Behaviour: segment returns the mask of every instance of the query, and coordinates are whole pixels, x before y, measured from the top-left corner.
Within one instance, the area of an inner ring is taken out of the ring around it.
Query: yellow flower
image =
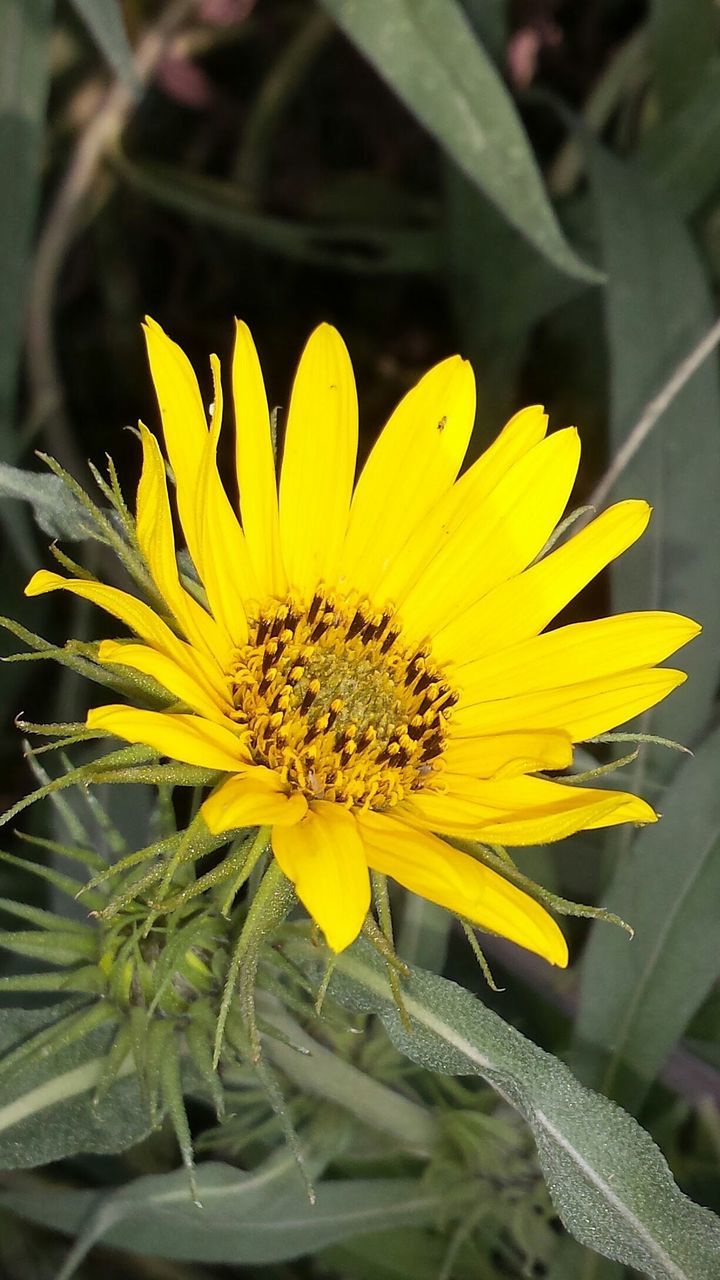
[[[657,819],[646,801],[621,791],[581,788],[535,775],[569,767],[575,743],[602,733],[656,704],[685,679],[684,673],[654,666],[698,633],[697,624],[672,613],[635,613],[543,631],[550,621],[599,571],[636,541],[648,523],[649,507],[642,501],[621,501],[538,561],[569,500],[581,450],[574,428],[546,436],[547,418],[538,406],[521,411],[458,481],[475,413],[474,377],[468,363],[455,356],[432,368],[397,406],[354,485],[358,413],[353,371],[337,330],[322,324],[308,340],[296,375],[289,407],[278,493],[267,400],[257,355],[247,327],[238,322],[232,367],[239,519],[222,485],[215,460],[223,415],[219,361],[213,356],[214,405],[209,421],[187,356],[150,320],[145,332],[184,537],[208,602],[200,603],[179,576],[163,459],[156,438],[142,426],[143,468],[137,498],[137,540],[170,619],[116,588],[39,571],[26,588],[30,596],[61,588],[95,602],[128,626],[139,640],[102,642],[99,662],[126,665],[155,678],[176,700],[166,713],[113,704],[90,711],[87,724],[184,762],[227,773],[201,810],[212,833],[269,824],[274,856],[335,952],[349,946],[361,929],[370,904],[369,868],[561,966],[567,963],[567,946],[555,921],[535,900],[441,836],[473,838],[489,844],[536,845],[586,829]]]

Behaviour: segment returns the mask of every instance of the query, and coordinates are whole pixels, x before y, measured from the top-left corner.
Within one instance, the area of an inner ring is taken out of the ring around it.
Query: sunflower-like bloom
[[[354,377],[346,347],[334,328],[322,324],[310,337],[297,370],[289,406],[278,491],[270,418],[261,369],[249,330],[238,322],[232,365],[239,517],[223,487],[215,458],[224,414],[219,361],[211,357],[215,403],[208,419],[191,363],[156,323],[148,320],[145,333],[183,533],[207,603],[183,584],[179,573],[163,458],[156,437],[142,425],[143,468],[137,496],[137,540],[168,616],[118,589],[41,570],[26,587],[30,596],[61,588],[95,602],[128,626],[138,640],[105,640],[97,658],[153,676],[175,700],[163,713],[119,704],[92,709],[87,724],[180,761],[227,774],[204,802],[202,813],[212,833],[269,825],[275,859],[335,952],[349,946],[361,929],[371,901],[370,869],[561,966],[567,963],[567,946],[555,921],[535,900],[442,836],[513,846],[542,844],[588,829],[657,820],[652,807],[631,793],[570,785],[538,774],[569,769],[574,744],[602,733],[655,705],[686,678],[682,672],[655,666],[699,632],[697,624],[670,612],[641,612],[543,630],[572,598],[643,533],[651,511],[644,501],[621,501],[538,560],[566,507],[576,476],[581,445],[574,428],[546,435],[547,419],[540,406],[521,410],[458,480],[476,412],[474,378],[468,363],[454,356],[433,367],[399,403],[355,482],[358,414]]]

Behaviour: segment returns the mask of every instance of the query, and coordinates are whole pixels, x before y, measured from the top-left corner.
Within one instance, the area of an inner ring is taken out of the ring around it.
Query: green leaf
[[[97,949],[91,931],[79,931],[72,927],[64,932],[57,930],[49,932],[43,930],[11,931],[0,931],[0,947],[18,955],[43,961],[46,964],[70,965],[94,958]]]
[[[2,74],[0,78],[0,170],[3,178],[0,193],[0,407],[0,457],[14,459],[18,451],[13,439],[17,370],[24,316],[24,306],[29,264],[29,251],[36,210],[49,71],[49,44],[54,4],[51,0],[3,0],[0,10],[0,48],[2,52]]]
[[[650,7],[650,41],[655,63],[655,81],[664,113],[670,114],[686,101],[715,51],[715,6],[712,0],[652,0]]]
[[[561,1242],[549,1272],[548,1280],[624,1280],[627,1274],[624,1268],[617,1264],[601,1258],[596,1254],[590,1253],[570,1237],[565,1237]]]
[[[101,1077],[114,1029],[106,1026],[48,1057],[25,1059],[22,1068],[0,1082],[0,1169],[25,1168],[39,1165],[76,1153],[108,1153],[124,1150],[144,1138],[152,1127],[130,1060],[124,1064],[119,1077],[96,1110],[92,1097]],[[36,1033],[51,1026],[58,1019],[58,1006],[41,1010],[0,1009],[0,1056]],[[60,1008],[64,1014],[71,1006],[65,1003]]]
[[[584,282],[558,273],[454,165],[448,164],[445,177],[445,210],[447,265],[453,307],[462,337],[464,354],[483,375],[478,381],[478,425],[470,447],[474,452],[488,445],[517,405],[518,383],[532,333],[542,318],[586,289]]]
[[[243,192],[238,186],[203,175],[190,174],[168,164],[138,165],[124,157],[116,157],[116,164],[122,176],[145,196],[184,215],[223,229],[269,252],[277,253],[291,260],[364,275],[423,273],[434,273],[438,270],[440,247],[437,233],[430,229],[407,227],[377,227],[360,221],[327,223],[320,221],[298,222],[248,211]]]
[[[360,1237],[352,1241],[333,1246],[324,1251],[318,1260],[322,1268],[332,1276],[342,1276],[344,1280],[390,1280],[439,1280],[443,1275],[443,1267],[448,1250],[448,1241],[436,1233],[426,1230],[406,1228],[398,1230]],[[483,1273],[478,1271],[477,1264],[471,1271],[466,1267],[458,1270],[457,1259],[452,1274],[453,1280],[459,1275],[465,1280],[479,1280]]]
[[[53,538],[81,540],[91,536],[87,514],[82,507],[59,478],[55,476],[23,470],[0,462],[0,498],[21,500],[30,503],[36,521],[42,531]]]
[[[192,1204],[186,1171],[140,1178],[107,1199],[97,1211],[97,1191],[64,1191],[36,1193],[11,1192],[0,1195],[0,1206],[69,1235],[85,1231],[82,1254],[99,1238],[109,1245],[158,1257],[211,1263],[264,1264],[295,1258],[362,1233],[430,1222],[447,1202],[447,1195],[426,1191],[418,1181],[410,1179],[341,1180],[317,1184],[315,1205],[311,1204],[302,1183],[293,1156],[284,1151],[250,1174],[220,1163],[206,1163],[197,1168],[197,1186],[202,1209]],[[95,1211],[93,1219],[86,1230],[88,1216]]]
[[[322,0],[323,5],[403,102],[465,173],[501,211],[504,217],[561,272],[588,281],[598,281],[598,274],[579,259],[565,240],[547,196],[524,129],[508,90],[455,0],[344,0]]]
[[[649,529],[639,543],[613,567],[611,579],[613,610],[671,609],[702,621],[704,632],[681,656],[679,665],[690,674],[686,686],[644,718],[641,728],[692,746],[707,727],[720,674],[720,558],[707,554],[707,548],[720,544],[720,452],[717,448],[717,425],[720,420],[720,387],[716,360],[706,360],[671,403],[614,487],[613,498],[644,497],[656,508]],[[664,386],[670,373],[707,332],[714,320],[714,303],[692,240],[655,184],[595,146],[588,155],[607,277],[606,320],[611,371],[611,454],[619,450],[649,400]],[[644,752],[624,776],[629,790],[643,789],[647,764],[670,772],[678,762],[675,754]]]
[[[498,64],[504,57],[508,36],[508,7],[507,0],[461,0],[462,6],[467,18],[488,51]]]
[[[720,1221],[706,1209],[696,1206],[676,1187],[663,1156],[647,1133],[613,1103],[580,1085],[563,1063],[542,1051],[455,983],[419,970],[403,987],[404,1003],[412,1025],[408,1031],[393,1000],[382,962],[364,942],[339,955],[329,991],[352,1009],[379,1013],[395,1047],[420,1066],[439,1073],[481,1076],[523,1115],[535,1136],[540,1164],[554,1204],[565,1226],[582,1243],[613,1259],[634,1267],[653,1280],[715,1280],[720,1272]],[[309,947],[296,945],[297,958],[308,967],[314,964]]]
[[[638,161],[641,167],[661,184],[679,216],[687,217],[698,211],[720,185],[717,159],[720,147],[720,61],[715,59],[708,63],[693,85],[693,92],[681,109],[662,121],[644,138],[638,153]]]
[[[720,729],[710,734],[693,759],[683,765],[663,797],[663,819],[657,828],[647,828],[637,836],[631,855],[620,862],[609,892],[608,905],[623,910],[636,932],[631,943],[614,930],[594,929],[583,962],[581,1002],[576,1029],[580,1052],[584,1043],[597,1051],[586,1064],[582,1077],[631,1108],[637,1110],[665,1058],[720,975],[720,956],[716,947],[704,944],[716,931],[720,897],[720,792],[717,783],[720,766]]]
[[[131,87],[137,87],[137,79],[135,74],[133,52],[129,42],[123,19],[121,7],[117,0],[72,0],[74,7],[117,76]]]

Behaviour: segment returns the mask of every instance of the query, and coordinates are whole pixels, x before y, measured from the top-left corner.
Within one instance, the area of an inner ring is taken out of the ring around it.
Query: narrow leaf
[[[668,115],[684,103],[695,87],[705,68],[715,55],[715,6],[712,0],[650,0],[650,42],[655,64],[655,81],[663,109]]]
[[[0,462],[0,498],[21,500],[29,503],[36,521],[42,531],[52,538],[79,540],[88,539],[92,534],[87,514],[60,479],[56,476],[24,470]]]
[[[420,1066],[439,1073],[482,1076],[524,1116],[534,1135],[545,1180],[557,1210],[567,1229],[581,1242],[612,1259],[634,1267],[653,1280],[715,1280],[720,1271],[720,1221],[706,1209],[698,1207],[679,1191],[657,1146],[634,1120],[612,1103],[582,1086],[563,1063],[541,1050],[456,984],[418,969],[404,987],[404,1002],[413,1026],[408,1031],[397,1011],[381,962],[363,942],[340,955],[329,991],[353,1009],[379,1013],[394,1045]],[[296,948],[306,967],[314,962],[306,943]]]
[[[667,118],[661,120],[643,139],[638,152],[638,160],[642,168],[659,182],[679,217],[687,217],[697,212],[720,185],[718,159],[720,144],[720,61],[714,60],[707,64],[693,85],[693,92],[682,107]]]
[[[694,746],[707,726],[720,674],[720,558],[706,555],[707,547],[720,543],[720,452],[716,447],[717,424],[720,419],[720,387],[716,360],[706,360],[671,403],[614,488],[613,498],[644,497],[656,508],[644,539],[613,567],[611,579],[614,610],[671,609],[702,621],[704,632],[682,655],[681,667],[689,672],[688,684],[643,719],[642,729]],[[691,238],[654,183],[594,146],[590,154],[591,176],[607,274],[606,319],[611,370],[611,452],[621,447],[649,400],[664,386],[671,371],[710,328],[714,318],[714,302]],[[624,779],[630,790],[643,790],[647,765],[670,773],[679,761],[669,753],[643,753]]]
[[[403,102],[466,174],[502,212],[503,216],[561,272],[585,280],[597,280],[599,275],[579,259],[565,240],[547,196],[524,129],[510,95],[492,61],[478,41],[457,0],[341,0],[322,0],[323,5]]]
[[[0,456],[13,461],[19,447],[13,436],[17,375],[29,262],[29,251],[36,210],[49,71],[49,47],[54,0],[3,0],[0,10],[0,43],[2,70],[0,77],[0,170],[3,176],[0,195],[0,335]]]
[[[299,1178],[293,1157],[284,1151],[250,1174],[219,1163],[205,1163],[197,1169],[197,1188],[202,1210],[192,1204],[186,1171],[140,1178],[112,1197],[98,1211],[96,1191],[21,1192],[0,1194],[0,1205],[32,1221],[51,1226],[67,1235],[84,1231],[86,1248],[101,1238],[108,1244],[136,1253],[181,1260],[239,1265],[264,1264],[296,1258],[356,1235],[395,1227],[428,1223],[448,1204],[448,1195],[425,1190],[417,1180],[405,1179],[340,1180],[317,1184],[317,1202],[312,1206]]]
[[[121,7],[117,0],[72,0],[73,5],[108,62],[118,77],[132,87],[137,85],[133,54],[124,25]]]
[[[437,272],[440,260],[440,243],[436,230],[415,227],[373,226],[365,222],[337,223],[331,225],[323,221],[297,221],[249,211],[236,185],[204,175],[192,174],[166,163],[136,164],[125,157],[115,159],[122,177],[146,197],[185,216],[222,229],[263,249],[295,261],[361,275],[425,274]],[[194,568],[189,577],[196,579]]]
[[[620,907],[632,923],[636,934],[631,942],[613,930],[594,930],[584,957],[580,1008],[576,1028],[578,1053],[585,1049],[583,1078],[634,1110],[638,1108],[664,1060],[720,974],[719,948],[705,944],[716,930],[720,907],[720,792],[717,783],[720,766],[720,728],[707,737],[694,758],[684,763],[663,797],[663,819],[656,829],[648,828],[637,836],[631,855],[620,861],[608,895],[608,905]]]
[[[79,1152],[109,1153],[123,1150],[144,1138],[150,1130],[150,1120],[129,1058],[99,1108],[93,1107],[93,1094],[101,1076],[113,1033],[112,1027],[105,1026],[48,1057],[26,1058],[21,1069],[10,1073],[0,1084],[0,1168],[29,1168]],[[57,1008],[31,1010],[0,1009],[0,1053],[7,1052],[33,1035],[51,1027],[58,1016]]]

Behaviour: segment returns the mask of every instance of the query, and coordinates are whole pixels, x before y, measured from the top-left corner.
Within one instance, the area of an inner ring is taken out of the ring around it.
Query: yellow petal
[[[357,938],[370,906],[370,882],[363,846],[354,816],[346,809],[323,801],[316,801],[299,824],[286,828],[274,827],[272,835],[273,851],[284,874],[294,883],[299,899],[322,930],[331,949],[339,953]]]
[[[171,714],[138,709],[122,705],[108,705],[92,709],[87,716],[88,727],[103,730],[132,743],[143,744],[172,759],[211,770],[218,770],[236,773],[248,760],[239,737],[231,730],[193,715]]]
[[[559,728],[563,730],[576,742],[594,737],[626,722],[659,702],[686,680],[685,673],[668,668],[642,668],[558,688],[543,689],[536,692],[490,700],[470,706],[460,705],[453,710],[453,733],[465,737],[509,731],[520,725],[525,729]]]
[[[98,653],[98,662],[105,664],[126,666],[150,676],[156,680],[175,697],[204,717],[219,723],[226,723],[226,714],[219,699],[212,698],[197,680],[168,656],[148,646],[110,640],[101,642]],[[229,694],[224,705],[227,711],[231,710]]]
[[[236,336],[232,368],[232,382],[236,429],[236,463],[242,520],[250,558],[262,595],[282,596],[286,589],[285,574],[281,559],[276,471],[267,401],[261,367],[249,329],[242,321],[236,321]]]
[[[391,877],[413,892],[442,906],[486,930],[504,937],[562,967],[568,964],[568,952],[564,938],[556,922],[537,902],[471,856],[456,850],[429,833],[411,829],[387,815],[368,811],[357,816],[369,864],[373,869]]]
[[[443,767],[451,773],[460,773],[482,778],[506,777],[543,770],[557,770],[566,768],[572,763],[573,749],[570,737],[562,731],[536,731],[530,732],[507,732],[487,736],[457,737],[452,734],[443,752]]]
[[[280,487],[280,529],[282,553],[290,587],[307,601],[320,581],[333,585],[337,578],[340,554],[347,525],[357,450],[358,410],[353,372],[345,345],[336,330],[325,323],[313,332],[301,357],[292,392],[287,423]]]
[[[151,372],[160,410],[167,453],[176,480],[178,510],[188,549],[198,571],[202,577],[201,549],[197,524],[196,499],[197,474],[207,430],[207,416],[193,368],[182,349],[170,339],[155,321],[147,317],[143,326]]]
[[[340,578],[362,593],[372,593],[413,530],[453,483],[464,458],[475,418],[475,383],[471,366],[457,355],[435,366],[406,395],[387,422],[364,467],[353,496],[347,535],[341,558]]]
[[[379,604],[405,598],[427,565],[447,541],[447,529],[453,524],[459,524],[485,500],[508,471],[545,436],[548,420],[541,406],[533,406],[523,410],[511,419],[497,438],[458,481],[448,490],[413,531],[394,560],[390,562],[377,586],[375,594]]]
[[[143,467],[137,495],[137,533],[140,549],[149,567],[153,579],[169,609],[192,644],[210,654],[216,656],[222,665],[229,664],[232,654],[232,648],[225,633],[218,627],[217,623],[180,584],[164,465],[157,441],[144,425],[140,423],[143,452]]]
[[[439,662],[461,660],[469,655],[478,658],[539,633],[557,613],[604,568],[632,545],[643,534],[650,516],[650,507],[643,501],[626,501],[617,504],[603,513],[584,529],[523,573],[501,585],[454,620],[442,625],[433,636],[433,654]]]
[[[481,493],[480,482],[482,477],[482,493],[489,493],[515,463],[545,438],[549,418],[541,405],[532,405],[522,409],[512,416],[495,439],[460,480],[460,485],[472,491],[475,498]]]
[[[657,814],[644,800],[628,793],[572,786],[531,777],[521,777],[505,780],[476,780],[463,775],[444,774],[443,783],[447,790],[441,794],[428,791],[415,793],[412,800],[398,806],[397,815],[431,830],[479,838],[484,841],[510,845],[534,845],[562,839],[580,830],[616,825],[624,822],[645,823],[657,821]]]
[[[177,638],[165,623],[142,601],[118,589],[94,582],[66,579],[57,574],[42,569],[36,573],[25,588],[25,594],[29,596],[39,595],[49,591],[64,589],[99,606],[123,622],[150,646],[158,649],[172,659],[183,669],[196,676],[222,699],[227,698],[227,686],[221,670],[213,657],[194,651]]]
[[[508,472],[489,495],[471,511],[465,511],[460,521],[450,520],[446,532],[446,540],[406,598],[397,600],[404,631],[412,638],[419,641],[462,614],[497,585],[523,570],[542,549],[565,509],[576,475],[580,455],[579,436],[573,428],[553,434],[537,445]]]
[[[219,363],[215,356],[211,360],[216,388],[214,410],[211,429],[205,440],[196,479],[198,532],[203,566],[203,581],[212,611],[236,646],[246,643],[248,634],[245,602],[258,596],[258,588],[243,533],[220,480],[216,458],[218,441],[222,423],[222,400]]]
[[[258,765],[224,781],[207,799],[202,806],[201,811],[209,830],[215,834],[250,826],[272,825],[277,826],[290,826],[300,821],[307,809],[306,801],[300,793],[289,793],[283,788],[280,778],[270,770]]]
[[[469,706],[489,698],[493,700],[560,687],[657,664],[698,635],[701,629],[697,623],[674,613],[648,611],[627,614],[565,626],[460,667],[454,675],[456,685],[461,689],[461,706]]]

